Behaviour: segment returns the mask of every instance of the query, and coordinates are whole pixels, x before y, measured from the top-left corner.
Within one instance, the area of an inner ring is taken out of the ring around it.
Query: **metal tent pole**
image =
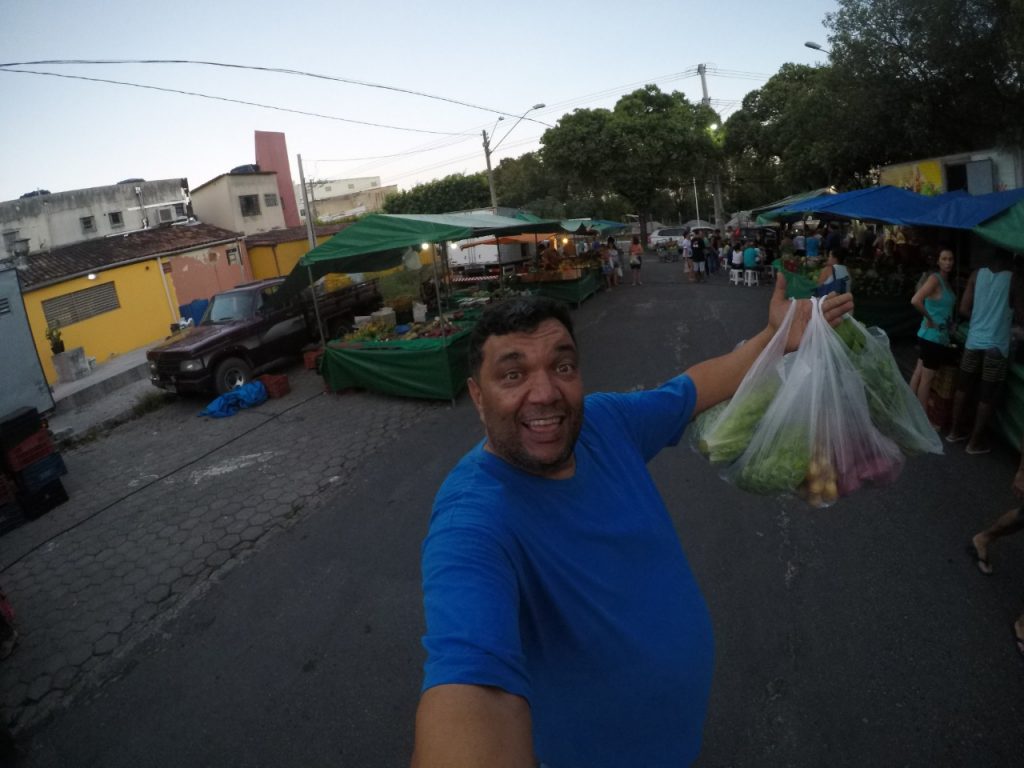
[[[431,250],[432,259],[433,277],[438,306],[438,316],[440,321],[442,346],[442,351],[444,359],[445,375],[449,388],[452,393],[451,403],[454,408],[456,403],[454,393],[454,388],[452,379],[450,361],[448,351],[448,339],[443,308],[441,298],[437,264],[437,250],[434,246]],[[441,244],[442,251],[446,254],[446,243]]]
[[[307,269],[310,287],[317,324],[320,336],[321,346],[326,350],[326,343],[324,329],[321,317],[313,278],[312,273],[311,266],[307,265]]]

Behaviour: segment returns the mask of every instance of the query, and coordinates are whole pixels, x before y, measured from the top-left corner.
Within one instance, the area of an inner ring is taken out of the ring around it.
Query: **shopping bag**
[[[862,379],[872,420],[876,427],[909,455],[924,453],[943,454],[942,441],[932,426],[918,399],[905,381],[891,352],[888,338],[882,328],[868,328],[851,317],[846,317],[834,330],[844,343],[847,353]]]
[[[839,336],[834,333],[822,314],[822,299],[812,298],[810,318],[798,350],[780,361],[780,386],[743,453],[722,471],[722,476],[742,489],[761,494],[799,493],[813,507],[825,507],[868,483],[883,485],[895,481],[902,467],[903,457],[897,445],[878,431],[871,420],[864,385]]]
[[[750,368],[731,399],[708,410],[698,418],[693,433],[694,445],[714,464],[728,463],[739,457],[747,447],[759,423],[781,387],[784,373],[782,362],[785,352],[785,346],[796,310],[796,301],[791,301],[783,323]]]

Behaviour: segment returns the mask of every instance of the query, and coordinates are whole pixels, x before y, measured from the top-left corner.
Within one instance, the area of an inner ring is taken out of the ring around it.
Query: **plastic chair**
[[[743,269],[730,268],[729,281],[731,284],[740,285],[743,280]]]
[[[744,272],[744,284],[746,287],[759,286],[759,279],[758,272],[754,269],[746,269]]]

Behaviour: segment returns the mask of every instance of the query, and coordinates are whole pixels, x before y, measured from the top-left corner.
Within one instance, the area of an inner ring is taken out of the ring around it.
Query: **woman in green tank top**
[[[954,263],[954,256],[951,250],[943,249],[939,255],[937,271],[928,276],[911,300],[912,306],[924,316],[918,333],[920,352],[920,359],[911,381],[911,387],[924,408],[926,408],[931,384],[936,371],[949,361],[950,333],[954,314],[955,294],[948,282]]]

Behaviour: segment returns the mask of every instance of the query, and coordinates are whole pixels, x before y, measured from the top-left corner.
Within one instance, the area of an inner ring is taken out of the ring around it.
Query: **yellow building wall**
[[[942,166],[939,160],[931,159],[889,166],[881,170],[879,182],[883,185],[890,185],[927,195],[937,195],[944,191],[942,173]]]
[[[307,238],[273,245],[249,245],[247,249],[254,280],[259,280],[289,275],[301,258],[310,250]],[[318,245],[330,239],[333,235],[322,235],[317,238]]]
[[[81,277],[24,293],[24,303],[32,333],[47,380],[52,385],[58,379],[52,361],[52,353],[45,335],[47,324],[42,305],[42,301],[108,282],[114,282],[120,308],[60,328],[66,350],[83,347],[85,356],[95,358],[99,365],[119,355],[163,340],[170,332],[170,324],[178,321],[177,313],[178,301],[170,276],[166,274],[166,291],[160,264],[156,259],[99,272],[95,280]],[[168,292],[175,311],[171,311],[168,301]]]

